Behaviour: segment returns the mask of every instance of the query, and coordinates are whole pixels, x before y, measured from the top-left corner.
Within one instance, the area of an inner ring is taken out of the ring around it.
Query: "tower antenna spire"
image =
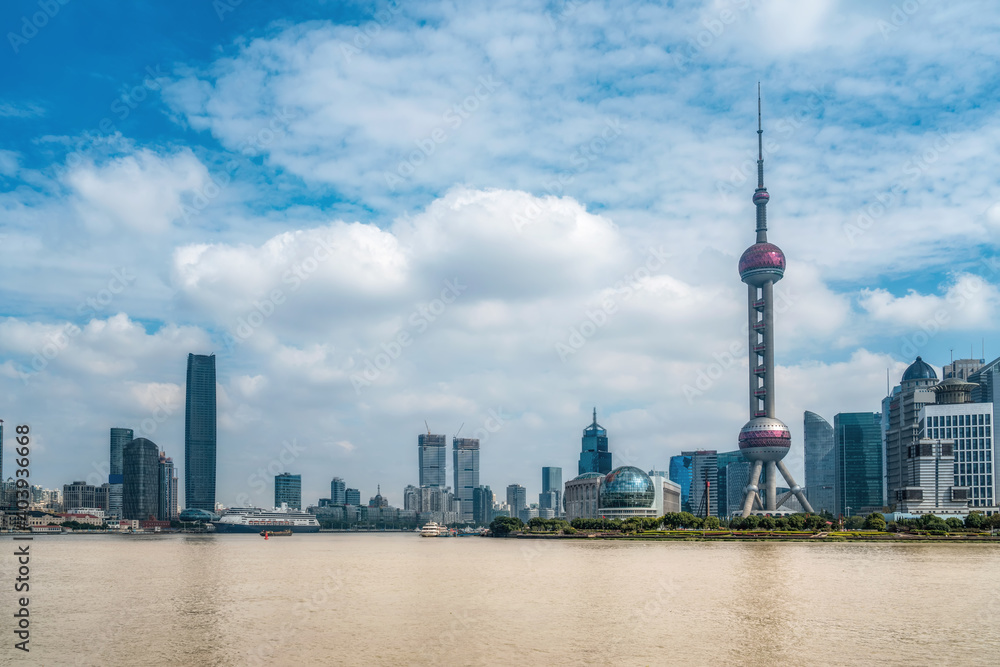
[[[763,154],[762,137],[762,111],[760,82],[758,82],[758,159],[757,163],[758,179],[757,187],[753,196],[753,201],[756,207],[756,225],[757,243],[767,243],[766,206],[769,200],[769,195],[764,184]]]
[[[760,82],[758,82],[758,146],[759,150],[758,159],[758,188],[763,188],[763,165],[762,142],[762,124],[761,101],[761,95]]]

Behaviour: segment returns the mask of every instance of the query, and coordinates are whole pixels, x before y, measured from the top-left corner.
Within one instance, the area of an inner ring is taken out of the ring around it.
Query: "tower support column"
[[[776,509],[776,469],[775,462],[768,460],[765,470],[765,511],[772,511]]]
[[[742,514],[744,518],[749,516],[754,507],[755,502],[758,498],[757,493],[758,489],[757,484],[759,480],[763,464],[763,461],[757,460],[752,463],[750,475],[746,489],[746,494],[743,505]]]

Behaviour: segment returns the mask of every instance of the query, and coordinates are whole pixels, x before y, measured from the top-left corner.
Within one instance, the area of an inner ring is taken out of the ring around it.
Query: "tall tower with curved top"
[[[763,180],[763,164],[760,89],[758,84],[758,183],[752,199],[756,209],[756,242],[745,251],[739,261],[740,278],[748,287],[749,375],[749,420],[739,432],[739,449],[752,465],[741,516],[747,517],[755,508],[766,512],[776,510],[794,494],[807,512],[812,509],[801,488],[794,481],[782,460],[789,450],[791,442],[789,428],[774,415],[774,345],[773,340],[774,310],[773,285],[783,277],[786,262],[784,254],[779,247],[767,241],[766,206],[770,198]],[[784,477],[790,490],[779,499],[776,492],[778,471]],[[762,503],[757,484],[763,469],[765,477],[765,491]]]

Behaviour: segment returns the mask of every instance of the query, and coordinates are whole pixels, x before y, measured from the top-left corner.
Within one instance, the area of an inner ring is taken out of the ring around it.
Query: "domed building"
[[[658,517],[668,512],[680,512],[680,485],[660,476],[651,476],[635,466],[623,466],[613,470],[606,475],[598,473],[585,473],[566,483],[565,491],[567,519],[582,518],[609,518],[624,519],[632,517]]]

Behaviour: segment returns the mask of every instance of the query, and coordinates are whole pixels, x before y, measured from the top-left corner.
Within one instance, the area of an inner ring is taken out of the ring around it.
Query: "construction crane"
[[[427,429],[427,434],[430,435],[431,435],[431,431],[428,424],[426,420],[423,421],[425,421],[425,425]]]
[[[453,437],[457,439],[458,435],[464,426],[464,422],[463,422],[458,429]]]

